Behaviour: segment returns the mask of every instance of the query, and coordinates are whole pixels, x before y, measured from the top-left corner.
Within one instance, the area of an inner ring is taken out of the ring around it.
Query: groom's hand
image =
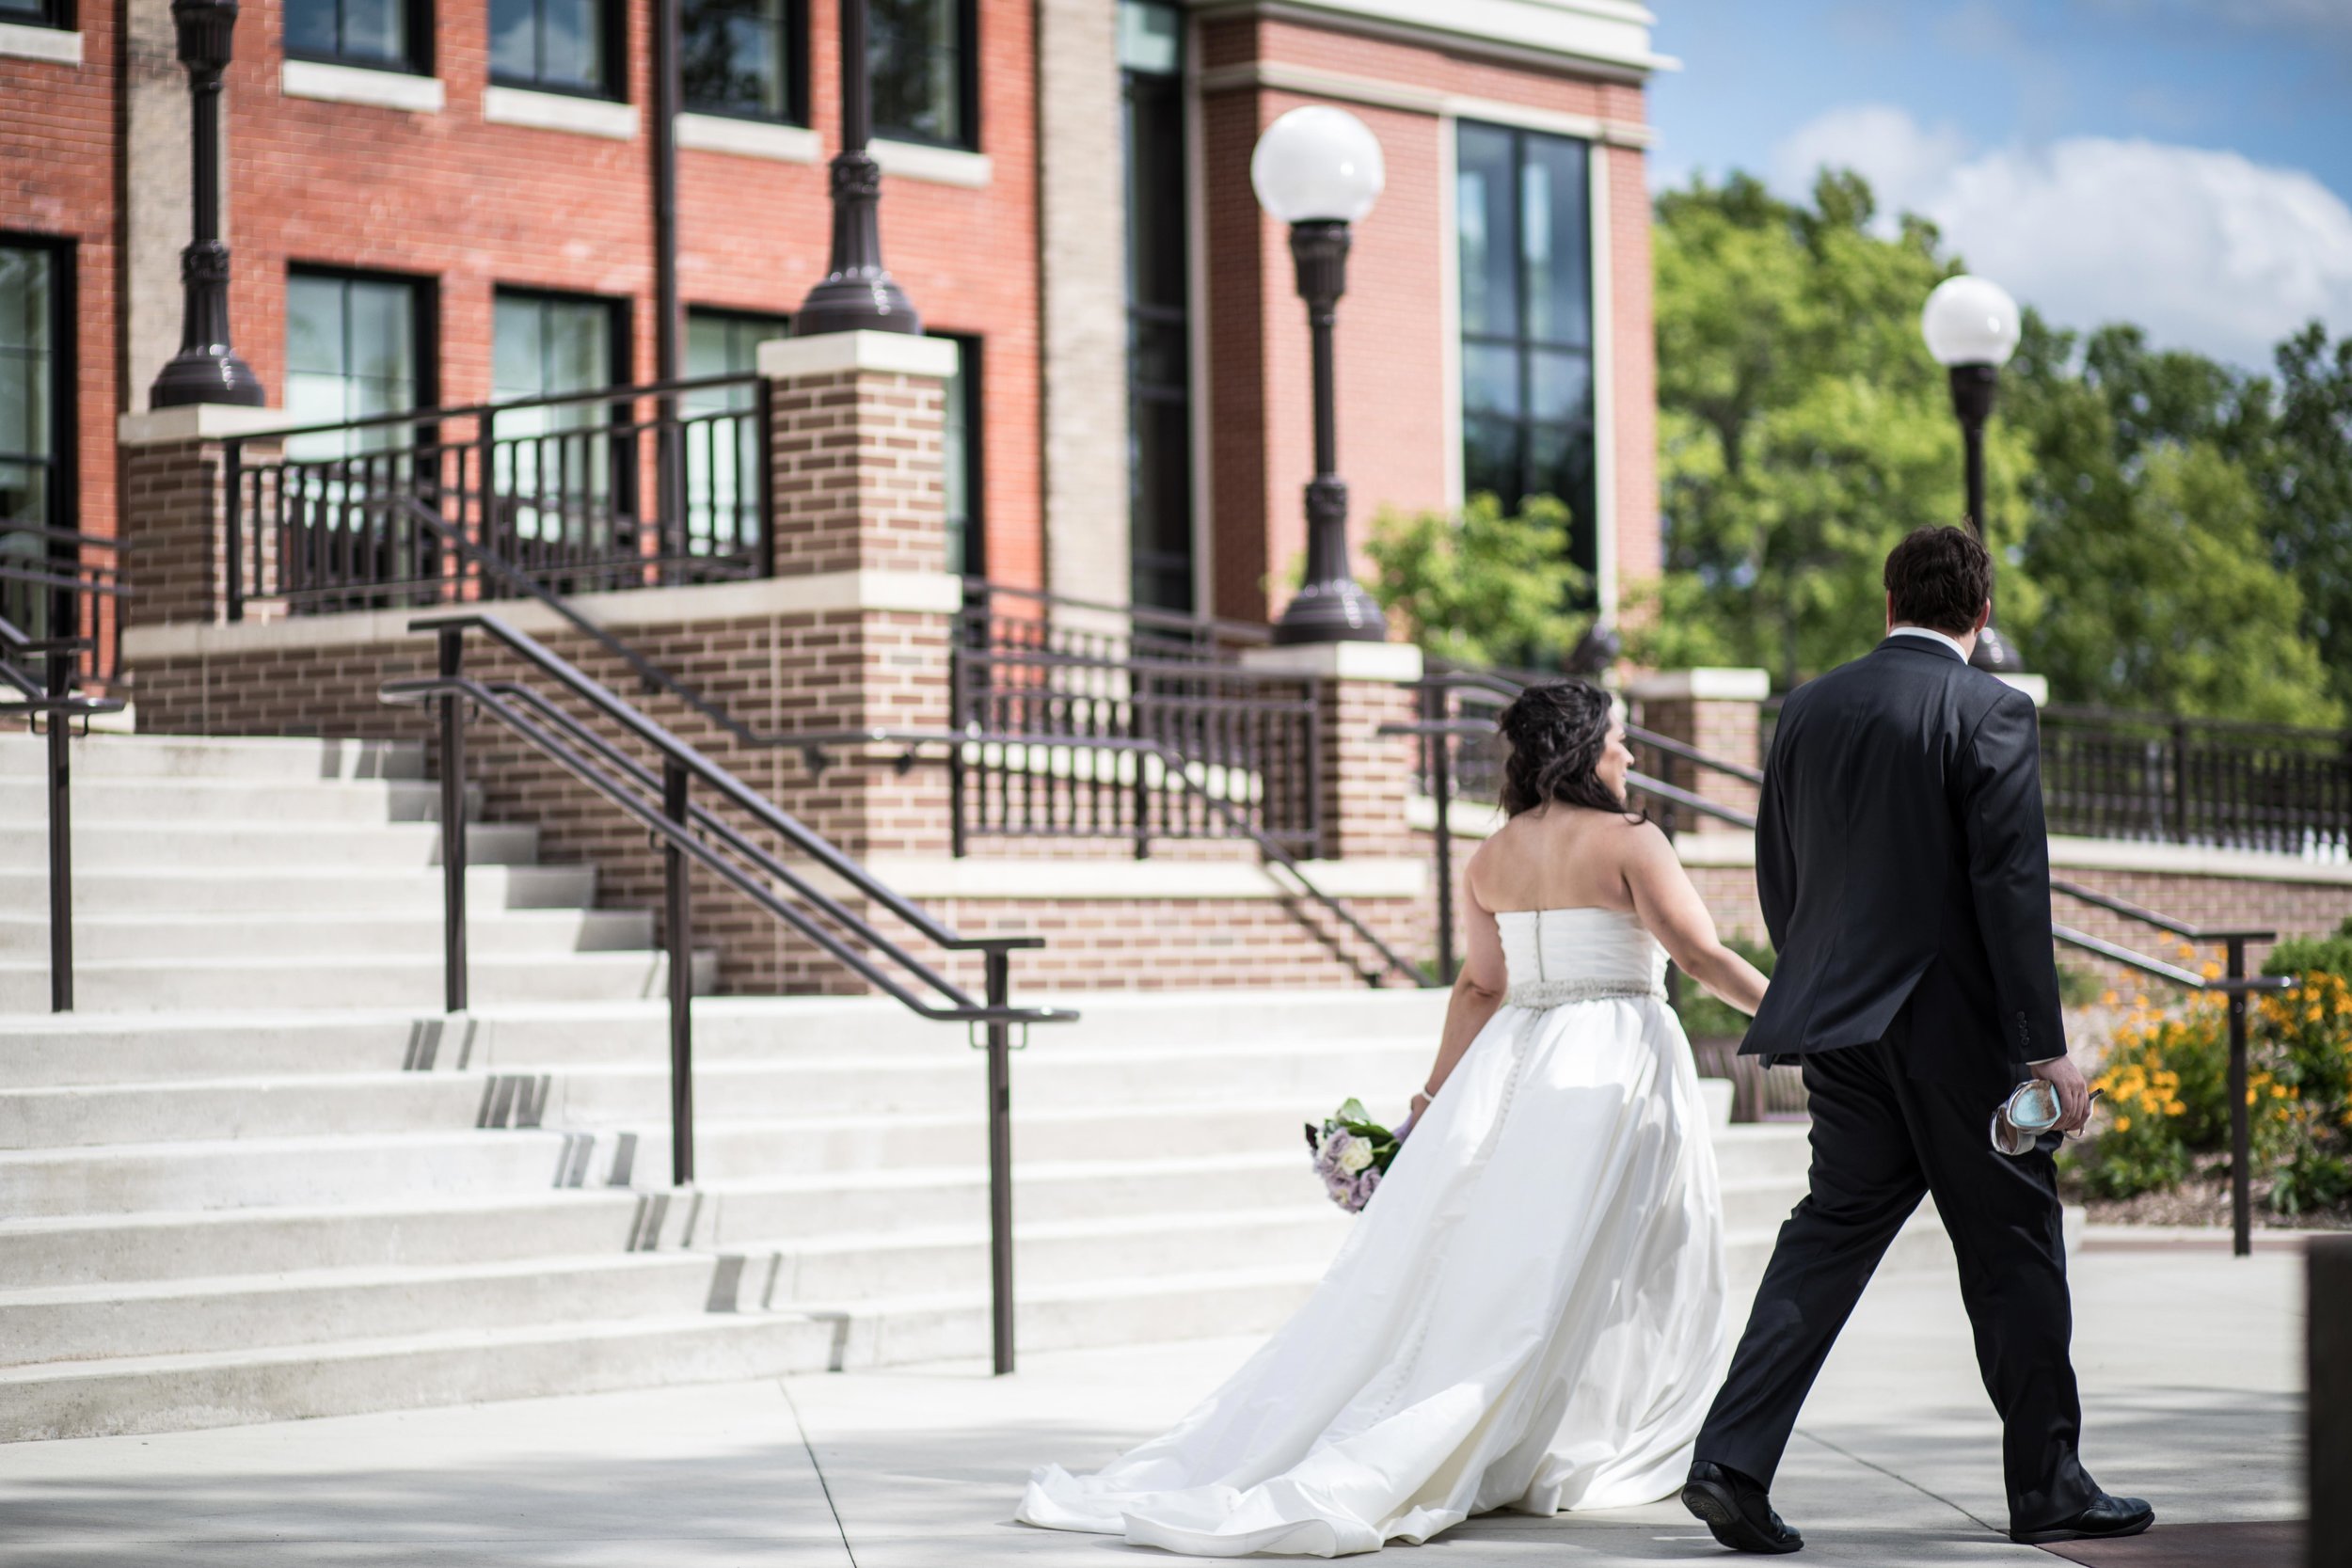
[[[2080,1070],[2068,1056],[2060,1056],[2045,1062],[2031,1065],[2029,1070],[2034,1077],[2052,1084],[2060,1097],[2061,1116],[2057,1130],[2068,1132],[2078,1131],[2088,1122],[2090,1108],[2089,1089]]]

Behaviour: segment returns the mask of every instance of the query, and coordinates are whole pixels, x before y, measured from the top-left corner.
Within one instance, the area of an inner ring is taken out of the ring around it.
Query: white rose
[[[1338,1155],[1337,1163],[1339,1169],[1350,1176],[1358,1175],[1373,1164],[1374,1152],[1368,1141],[1351,1135],[1345,1148]]]

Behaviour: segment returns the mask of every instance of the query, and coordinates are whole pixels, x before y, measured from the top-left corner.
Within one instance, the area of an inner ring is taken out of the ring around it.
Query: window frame
[[[684,19],[681,0],[679,40],[681,71],[679,112],[739,120],[755,124],[783,124],[806,128],[811,125],[808,58],[810,47],[810,31],[807,0],[784,0],[783,30],[788,51],[784,85],[785,110],[778,116],[717,107],[692,101],[683,82]],[[739,312],[756,316],[760,312]]]
[[[589,87],[503,74],[496,68],[494,44],[485,50],[488,86],[582,99],[594,102],[628,103],[628,6],[625,0],[593,0],[598,10],[598,33],[608,81],[603,87]],[[530,0],[543,36],[546,0]],[[519,290],[509,292],[543,293],[548,291]],[[605,296],[573,295],[583,298],[600,298]]]
[[[983,378],[984,337],[949,330],[926,330],[925,336],[954,342],[959,353],[958,374],[962,384],[965,404],[963,470],[966,502],[961,533],[962,560],[958,577],[977,579],[987,576],[985,480],[985,384]],[[953,383],[943,388],[943,448],[947,411],[944,399]]]
[[[400,0],[405,18],[407,44],[402,62],[298,48],[287,40],[287,23],[291,3],[280,16],[280,48],[286,59],[335,65],[349,69],[369,70],[424,77],[434,76],[436,54],[434,0]],[[343,30],[342,15],[348,0],[327,0],[335,8],[339,41]]]
[[[27,11],[0,10],[0,24],[73,32],[77,31],[74,0],[40,0],[35,9]],[[21,237],[0,231],[0,244],[15,244]]]
[[[431,411],[439,406],[439,276],[290,259],[286,264],[285,277],[289,286],[297,276],[327,280],[395,285],[407,289],[411,299],[410,326],[415,410]],[[292,376],[290,351],[282,366],[282,373]],[[280,309],[281,331],[292,312]]]
[[[1184,130],[1184,12],[1169,5],[1178,24],[1178,65],[1173,71],[1146,71],[1120,64],[1122,125],[1121,173],[1128,186],[1122,212],[1128,252],[1123,307],[1127,337],[1124,349],[1129,465],[1128,592],[1131,602],[1188,614],[1198,607],[1200,559],[1195,418],[1199,409],[1191,245],[1195,227],[1186,166],[1169,189],[1156,193],[1173,208],[1183,281],[1178,304],[1148,303],[1136,297],[1136,221],[1137,158],[1131,129],[1146,96],[1163,100],[1152,107],[1175,112],[1178,156],[1188,166],[1192,153]],[[1144,592],[1175,578],[1180,565],[1159,551],[1143,551],[1136,527],[1142,515],[1141,415],[1148,405],[1182,407],[1184,415],[1183,447],[1173,508],[1184,524],[1181,604]],[[1137,375],[1143,332],[1152,326],[1176,332],[1181,348],[1181,381],[1144,384]]]
[[[45,513],[34,526],[52,531],[41,558],[61,566],[78,568],[82,546],[57,534],[76,532],[79,495],[79,436],[76,330],[77,242],[70,237],[0,228],[0,247],[35,251],[47,256],[49,265],[48,379],[50,454],[42,460],[49,467]],[[60,589],[51,602],[55,615],[72,591]]]
[[[1540,419],[1531,413],[1535,367],[1541,355],[1574,356],[1582,359],[1592,413],[1582,421],[1564,421],[1570,431],[1580,429],[1591,453],[1586,471],[1592,493],[1555,497],[1570,510],[1570,560],[1584,572],[1598,571],[1598,478],[1601,388],[1596,239],[1592,216],[1591,139],[1497,121],[1465,119],[1457,122],[1454,171],[1458,184],[1461,167],[1459,129],[1470,127],[1509,137],[1513,252],[1511,265],[1516,304],[1513,332],[1475,331],[1470,326],[1466,298],[1456,297],[1456,353],[1465,367],[1473,349],[1505,350],[1513,355],[1518,413],[1509,416],[1483,415],[1484,420],[1506,420],[1515,429],[1517,482],[1523,486],[1531,476],[1531,446],[1535,431],[1561,427],[1564,422]],[[1578,148],[1583,160],[1581,228],[1583,247],[1584,338],[1581,342],[1537,337],[1529,324],[1533,316],[1525,187],[1530,141],[1538,137]],[[1455,399],[1464,471],[1464,499],[1477,492],[1467,472],[1472,418],[1466,369]],[[1462,238],[1458,206],[1454,216],[1457,293],[1466,293],[1469,277],[1461,262]],[[1507,512],[1543,490],[1496,496]]]
[[[495,405],[504,401],[496,388],[497,306],[502,298],[544,303],[594,305],[604,310],[608,325],[608,390],[624,390],[636,385],[634,372],[633,297],[525,284],[492,283],[489,403]],[[613,434],[606,441],[611,467],[605,481],[615,499],[615,515],[637,516],[641,474],[636,442]],[[605,405],[605,418],[613,431],[626,426],[631,418],[631,399],[620,396]],[[495,413],[489,415],[495,440],[498,421]],[[583,393],[576,406],[592,406]],[[552,394],[538,392],[528,397],[545,397]]]
[[[940,138],[907,128],[885,126],[877,119],[870,129],[873,138],[951,150],[981,151],[981,121],[978,75],[979,36],[977,0],[946,0],[955,7],[960,108],[957,135],[951,138]],[[867,79],[869,104],[872,101],[871,36],[869,31]]]

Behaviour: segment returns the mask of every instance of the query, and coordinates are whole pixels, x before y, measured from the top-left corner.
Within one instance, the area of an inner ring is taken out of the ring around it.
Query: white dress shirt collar
[[[1899,626],[1891,628],[1888,635],[1892,637],[1915,637],[1933,641],[1948,648],[1965,663],[1969,655],[1960,642],[1949,635],[1931,628],[1916,626]]]

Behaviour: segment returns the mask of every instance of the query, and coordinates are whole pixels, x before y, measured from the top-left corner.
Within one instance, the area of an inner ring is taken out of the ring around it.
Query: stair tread
[[[712,1265],[717,1256],[710,1252],[674,1248],[657,1251],[615,1250],[593,1254],[557,1254],[459,1263],[346,1265],[327,1268],[216,1275],[180,1276],[164,1279],[0,1289],[0,1310],[12,1306],[71,1306],[214,1296],[264,1296],[328,1290],[464,1280],[487,1280],[670,1269],[689,1271]]]

